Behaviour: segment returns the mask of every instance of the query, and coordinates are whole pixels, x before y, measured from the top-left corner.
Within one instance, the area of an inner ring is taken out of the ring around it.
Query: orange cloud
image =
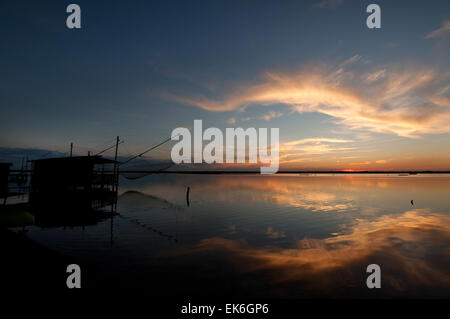
[[[323,142],[330,143],[346,143],[353,142],[353,140],[338,139],[334,138],[329,138],[316,137],[312,138],[308,138],[292,141],[284,143],[284,145],[288,146],[289,145],[295,145],[311,143],[319,144]]]
[[[425,133],[450,133],[450,112],[448,80],[450,73],[440,73],[432,69],[410,69],[387,68],[371,72],[348,72],[343,67],[358,60],[351,58],[351,62],[342,64],[336,69],[328,67],[307,67],[295,73],[266,72],[260,83],[243,86],[227,95],[221,101],[201,96],[181,96],[166,93],[165,97],[186,104],[192,105],[212,112],[241,111],[252,105],[266,106],[276,104],[286,104],[298,113],[317,112],[331,116],[339,123],[351,129],[363,129],[375,132],[391,133],[406,137],[415,137]],[[366,81],[359,81],[363,77]]]
[[[436,38],[440,38],[450,34],[450,20],[445,20],[442,24],[442,26],[438,29],[433,31],[425,36],[425,38],[429,39]]]
[[[279,150],[280,154],[280,162],[284,164],[290,163],[301,162],[310,159],[305,157],[305,155],[318,155],[352,150],[352,147],[332,146],[338,144],[350,143],[354,140],[350,140],[333,138],[313,137],[315,138],[308,138],[285,142],[280,144]]]
[[[229,118],[227,121],[228,124],[235,124],[236,122],[236,118],[232,117],[233,118]]]
[[[375,82],[380,79],[384,78],[386,75],[386,69],[380,69],[382,70],[378,70],[371,73],[364,74],[361,78],[368,83],[372,83]]]
[[[261,118],[267,121],[270,121],[271,119],[280,117],[284,114],[280,112],[271,111],[268,113],[263,115]]]

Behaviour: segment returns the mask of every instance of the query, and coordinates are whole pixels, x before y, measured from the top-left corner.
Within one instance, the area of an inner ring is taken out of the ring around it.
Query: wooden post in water
[[[117,136],[116,139],[114,162],[113,183],[113,192],[115,192],[113,200],[111,204],[111,210],[110,231],[110,244],[112,247],[113,243],[113,239],[114,217],[114,212],[115,212],[117,208],[118,186],[118,169],[117,160],[118,154],[119,136]]]
[[[118,151],[119,140],[120,142],[119,136],[117,136],[116,139],[115,155],[114,160],[115,160],[114,167],[114,186],[115,196],[113,204],[114,210],[116,209],[117,205],[118,186],[118,167],[117,163]]]
[[[71,142],[70,147],[70,157],[72,157],[73,147],[73,142]]]
[[[190,191],[190,187],[188,185],[186,192],[186,199],[187,205],[189,208],[190,202],[189,195]]]

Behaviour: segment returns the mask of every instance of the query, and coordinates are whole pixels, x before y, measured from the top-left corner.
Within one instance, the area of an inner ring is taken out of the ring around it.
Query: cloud
[[[270,112],[261,116],[261,118],[265,120],[266,121],[270,121],[271,119],[280,117],[284,114],[280,112],[270,111]]]
[[[359,54],[355,55],[345,61],[341,64],[340,65],[341,68],[345,66],[349,65],[356,62],[362,58]]]
[[[438,29],[433,31],[425,36],[426,39],[430,39],[441,38],[449,35],[450,33],[450,20],[445,20],[442,24],[442,26]]]
[[[233,118],[229,118],[227,121],[228,124],[235,124],[236,122],[236,118],[232,117]]]
[[[280,117],[284,114],[280,112],[271,111],[267,113],[260,116],[259,119],[266,120],[264,121],[269,121],[272,119]],[[257,119],[257,117],[253,117],[249,116],[247,117],[245,117],[239,118],[240,123],[241,122],[245,122]],[[234,124],[239,120],[235,117],[231,117],[233,118],[229,118],[227,121],[228,124]]]
[[[380,69],[382,70],[378,70],[371,73],[367,73],[362,76],[361,78],[367,83],[371,83],[375,82],[380,79],[384,78],[386,75],[386,69]]]
[[[276,239],[285,238],[286,236],[285,232],[279,231],[274,231],[272,227],[268,227],[266,233],[265,233],[268,238],[272,239]]]
[[[202,96],[182,96],[166,93],[165,97],[181,103],[195,106],[205,110],[214,112],[235,111],[242,111],[253,105],[266,106],[282,103],[289,106],[297,113],[318,112],[335,118],[336,123],[351,129],[394,134],[406,137],[416,137],[426,133],[450,133],[450,112],[448,80],[450,76],[450,72],[441,72],[434,69],[415,67],[388,67],[369,72],[362,70],[347,71],[341,64],[337,69],[326,65],[306,66],[294,73],[278,72],[265,72],[263,77],[254,84],[239,85],[239,88],[226,94],[223,99],[213,99]],[[357,59],[352,57],[343,64],[354,63]],[[367,81],[360,81],[362,76]]]
[[[319,144],[324,142],[329,143],[346,143],[353,142],[353,140],[349,140],[332,138],[315,137],[313,138],[307,138],[286,142],[283,144],[287,146],[290,145],[296,145],[312,143]]]
[[[315,9],[316,8],[327,9],[334,9],[339,6],[343,4],[344,0],[321,0],[314,4]]]
[[[350,163],[350,165],[354,166],[369,165],[372,163],[369,161],[363,161],[365,162],[360,162]]]
[[[353,140],[340,139],[334,138],[314,137],[312,138],[307,138],[281,143],[279,148],[280,154],[280,162],[284,164],[301,162],[307,160],[311,159],[304,156],[306,155],[320,155],[351,150],[354,149],[350,147],[334,146],[336,145],[354,142]]]
[[[56,157],[61,157],[66,156],[69,154],[61,152],[46,149],[24,148],[16,148],[0,147],[0,162],[8,162],[14,164],[13,169],[20,169],[23,164],[28,164],[24,161],[28,160],[32,160],[45,158]]]

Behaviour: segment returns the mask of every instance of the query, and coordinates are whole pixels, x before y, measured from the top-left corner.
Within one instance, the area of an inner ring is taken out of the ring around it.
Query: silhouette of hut
[[[0,198],[4,198],[4,203],[6,203],[6,199],[8,196],[9,191],[8,186],[9,180],[10,168],[12,165],[12,163],[0,163]]]
[[[107,205],[114,205],[117,195],[117,184],[118,180],[116,166],[117,162],[98,156],[76,156],[72,157],[41,159],[32,161],[32,171],[31,175],[29,201],[31,206],[40,210],[51,211],[55,209],[67,211],[70,210],[85,211],[103,207]]]

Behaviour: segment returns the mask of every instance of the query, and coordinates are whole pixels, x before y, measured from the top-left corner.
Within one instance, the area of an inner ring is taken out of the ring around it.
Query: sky
[[[354,0],[268,1],[18,1],[0,3],[0,148],[47,150],[66,153],[73,141],[75,153],[81,155],[102,150],[112,143],[118,134],[125,142],[119,146],[121,156],[136,154],[167,138],[175,127],[192,127],[194,119],[202,119],[204,127],[280,128],[280,167],[295,169],[384,170],[412,169],[450,170],[450,69],[449,50],[450,28],[450,1],[366,1]],[[381,7],[381,29],[369,29],[366,25],[366,6],[375,2]],[[81,29],[68,29],[66,7],[73,2],[81,6]],[[148,154],[150,158],[169,159],[171,143]]]

